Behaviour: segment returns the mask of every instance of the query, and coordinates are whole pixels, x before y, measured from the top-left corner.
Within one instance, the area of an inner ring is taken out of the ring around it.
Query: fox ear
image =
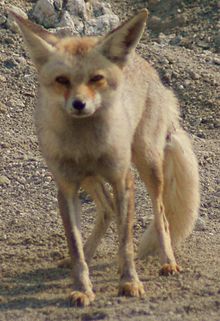
[[[148,14],[147,9],[142,9],[139,13],[105,36],[98,44],[98,48],[107,58],[116,63],[123,66],[129,54],[134,50],[138,43],[141,37],[145,27]]]
[[[32,59],[35,64],[39,68],[47,61],[49,56],[54,50],[54,45],[58,42],[58,38],[38,25],[34,24],[17,13],[17,8],[11,6],[8,10],[9,14],[14,18],[20,29],[26,45],[29,50]]]

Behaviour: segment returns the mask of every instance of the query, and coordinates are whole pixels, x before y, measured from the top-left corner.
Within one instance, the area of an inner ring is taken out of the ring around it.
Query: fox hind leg
[[[163,167],[163,160],[162,156],[158,156],[161,154],[152,151],[149,158],[143,152],[136,153],[134,156],[134,161],[137,168],[141,177],[145,184],[149,193],[152,203],[153,210],[154,214],[154,228],[155,228],[159,243],[161,256],[162,266],[160,273],[164,275],[172,274],[180,271],[180,267],[176,263],[172,247],[168,221],[165,214],[165,209],[163,201],[163,190],[164,186]]]
[[[112,196],[102,180],[98,178],[87,178],[83,183],[83,187],[91,196],[95,202],[97,210],[97,216],[94,228],[93,229],[84,246],[84,251],[87,263],[89,263],[94,255],[95,252],[102,238],[105,234],[112,220],[113,215],[114,211],[114,205]]]

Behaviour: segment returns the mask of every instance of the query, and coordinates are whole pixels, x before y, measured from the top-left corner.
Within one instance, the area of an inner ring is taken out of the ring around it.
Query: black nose
[[[73,108],[77,110],[83,110],[85,108],[86,104],[87,103],[85,103],[80,100],[74,100],[72,103]]]

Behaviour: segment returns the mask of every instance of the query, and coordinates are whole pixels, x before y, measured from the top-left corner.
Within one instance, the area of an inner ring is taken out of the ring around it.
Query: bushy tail
[[[190,141],[186,134],[183,130],[179,129],[176,133],[172,135],[170,142],[168,142],[165,148],[165,155],[163,173],[164,171],[164,187],[163,200],[165,208],[165,213],[169,223],[172,246],[175,248],[177,246],[191,233],[198,215],[199,203],[200,199],[199,192],[199,181],[197,160],[192,149]],[[153,255],[159,251],[159,244],[154,226],[154,221],[152,221],[149,227],[144,234],[141,241],[139,249],[139,257],[145,257],[149,255]]]

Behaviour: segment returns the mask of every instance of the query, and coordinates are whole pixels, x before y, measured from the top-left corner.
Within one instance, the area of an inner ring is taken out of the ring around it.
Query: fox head
[[[141,10],[139,13],[105,36],[101,38],[91,37],[69,37],[61,39],[37,25],[18,15],[13,8],[9,11],[15,19],[20,29],[27,47],[38,72],[41,90],[42,94],[46,96],[47,101],[53,100],[53,104],[64,110],[69,115],[76,118],[89,117],[108,105],[110,101],[114,101],[114,96],[121,81],[123,70],[130,55],[134,50],[144,30],[148,13],[146,9]]]

